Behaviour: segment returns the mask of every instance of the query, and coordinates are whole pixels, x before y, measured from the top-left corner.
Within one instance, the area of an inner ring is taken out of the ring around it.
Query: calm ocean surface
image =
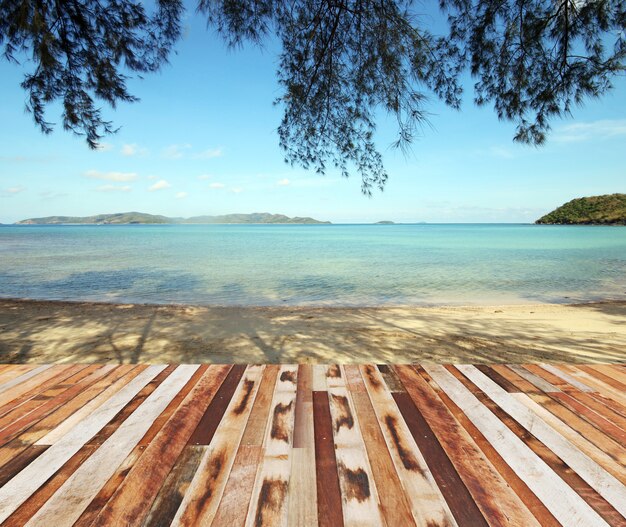
[[[120,302],[238,305],[384,305],[479,304],[551,302],[603,299],[626,299],[626,227],[503,225],[432,225],[262,225],[10,226],[0,227],[0,296],[43,299],[88,300]]]

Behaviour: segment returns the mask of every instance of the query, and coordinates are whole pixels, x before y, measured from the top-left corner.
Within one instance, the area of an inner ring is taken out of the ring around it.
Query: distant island
[[[19,225],[52,225],[75,224],[111,225],[132,224],[331,224],[327,221],[321,221],[308,217],[290,217],[279,214],[262,213],[240,214],[233,214],[212,216],[206,215],[187,218],[175,218],[136,212],[126,212],[128,213],[105,214],[83,217],[61,216],[52,216],[37,218],[31,218],[15,222]]]
[[[587,197],[575,199],[568,202],[549,213],[536,220],[535,224],[571,224],[626,225],[626,194],[617,194],[604,195]]]
[[[395,222],[388,220],[382,220],[384,221],[379,221],[374,224],[378,225],[394,225],[395,223]]]

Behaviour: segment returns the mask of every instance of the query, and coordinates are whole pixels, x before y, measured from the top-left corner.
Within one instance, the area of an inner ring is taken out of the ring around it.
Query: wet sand
[[[24,363],[103,362],[126,363],[208,362],[215,363],[351,363],[470,362],[474,363],[573,362],[626,362],[626,302],[605,302],[571,305],[544,304],[523,306],[354,308],[268,307],[215,307],[89,303],[18,300],[0,300],[0,363]]]

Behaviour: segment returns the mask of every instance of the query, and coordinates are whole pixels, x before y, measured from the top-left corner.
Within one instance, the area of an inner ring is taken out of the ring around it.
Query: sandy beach
[[[521,306],[358,308],[262,307],[221,307],[119,304],[13,300],[0,300],[0,363],[61,363],[102,362],[125,363],[207,362],[214,363],[351,363],[470,362],[474,363],[573,362],[626,362],[626,302],[604,302],[570,305],[545,304]]]

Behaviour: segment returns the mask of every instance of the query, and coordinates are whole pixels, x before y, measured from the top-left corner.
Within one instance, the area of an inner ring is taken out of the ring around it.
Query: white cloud
[[[15,195],[22,192],[26,190],[24,186],[18,185],[19,186],[14,186],[3,189],[0,191],[0,195],[7,197]]]
[[[286,178],[279,180],[277,183],[277,185],[282,186],[286,186],[290,185],[291,182],[290,181],[288,178]]]
[[[626,119],[620,120],[601,120],[590,122],[575,123],[561,127],[556,130],[552,138],[556,143],[565,143],[582,142],[592,140],[599,140],[622,136],[626,136]]]
[[[211,183],[209,186],[209,188],[216,189],[221,189],[225,187],[226,186],[222,183],[216,182],[215,183]]]
[[[137,179],[137,173],[110,172],[102,172],[95,170],[90,170],[84,173],[85,177],[93,179],[98,179],[107,181],[120,182],[126,182],[133,181]]]
[[[102,142],[103,143],[98,143],[96,146],[96,151],[104,152],[107,151],[111,151],[114,147],[114,145],[110,143]]]
[[[197,179],[202,180],[207,180],[211,178],[212,176],[209,174],[204,174],[197,176]]]
[[[175,194],[176,199],[183,199],[187,197],[188,195],[188,193],[186,192],[179,192]]]
[[[95,190],[99,192],[129,192],[131,191],[131,187],[127,185],[104,185],[97,187]]]
[[[131,144],[124,144],[121,149],[121,154],[128,157],[140,155],[145,155],[149,152],[146,148],[142,147],[135,143]]]
[[[171,187],[170,183],[163,179],[161,179],[148,188],[149,191],[155,191],[165,189]]]
[[[150,180],[157,180],[159,179],[158,176],[154,175],[147,176],[147,179]]]
[[[239,187],[235,187],[230,189],[231,191],[232,192],[236,194],[240,193],[244,190],[243,189]]]
[[[223,155],[223,149],[220,147],[217,148],[207,149],[195,155],[194,157],[200,159],[208,159],[220,157]]]
[[[162,152],[163,157],[170,159],[179,159],[185,156],[185,151],[190,149],[192,145],[188,144],[172,144],[165,148]]]

